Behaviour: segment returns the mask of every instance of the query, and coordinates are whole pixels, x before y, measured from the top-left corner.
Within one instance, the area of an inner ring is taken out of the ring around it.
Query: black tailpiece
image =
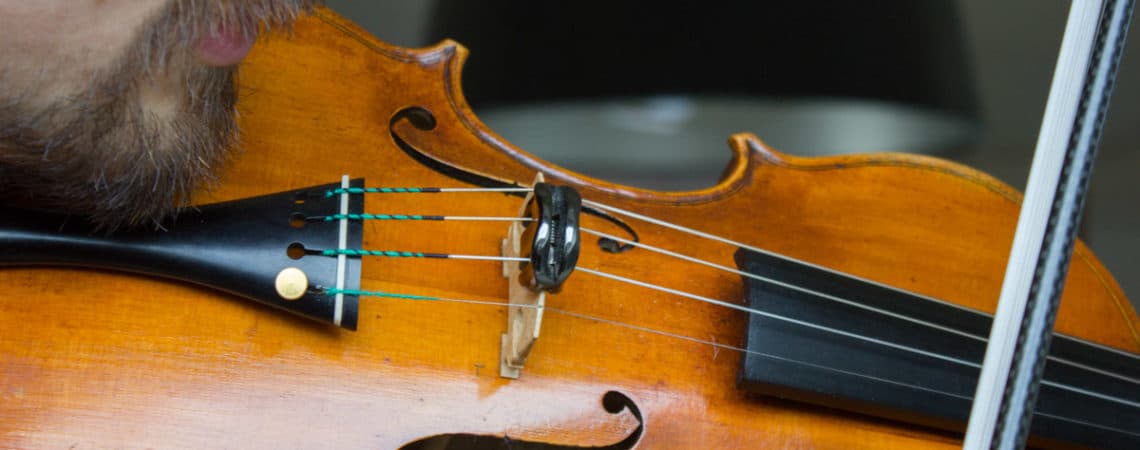
[[[202,206],[186,211],[164,224],[164,231],[98,233],[82,218],[50,213],[0,207],[0,266],[73,266],[124,271],[169,278],[211,287],[311,318],[355,331],[358,311],[358,296],[343,295],[340,318],[337,324],[335,297],[323,289],[336,287],[337,257],[288,255],[290,246],[307,248],[334,249],[339,247],[339,222],[306,222],[298,217],[328,216],[339,213],[340,196],[326,196],[328,190],[340,188],[340,184],[331,184],[258,197]],[[276,283],[279,273],[289,267],[297,268],[308,277],[307,290],[295,300],[288,300],[279,295]],[[360,281],[360,258],[347,257],[344,290],[358,290]],[[350,220],[347,229],[347,248],[360,248],[362,244],[362,223]],[[349,213],[363,212],[363,196],[354,195],[349,197]],[[363,187],[363,180],[353,180],[352,187]]]

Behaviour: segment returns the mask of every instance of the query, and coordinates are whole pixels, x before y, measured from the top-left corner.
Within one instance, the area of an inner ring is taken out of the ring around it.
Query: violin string
[[[806,366],[863,378],[909,388],[970,400],[970,397],[912,384],[832,367],[820,364],[807,362],[779,356],[722,343],[636,325],[551,307],[544,307],[545,310],[567,316],[630,329],[636,331],[649,333],[711,346],[715,348],[723,349]]]
[[[392,293],[379,291],[353,290],[344,289],[339,292],[349,295],[407,300],[444,302],[485,306],[532,309],[538,309],[570,317],[657,335],[712,347],[810,367],[826,371],[848,375],[893,385],[952,397],[964,400],[971,401],[972,397],[872,375],[831,367],[826,365],[788,358],[731,345],[623,322],[547,306],[516,304],[500,301],[491,301]],[[1136,433],[1103,425],[1088,423],[1067,417],[1038,412],[1036,413],[1059,420],[1083,424],[1106,430],[1140,436]],[[1104,399],[1103,394],[1079,390],[1078,392]],[[1053,387],[1066,387],[1052,382]],[[328,293],[333,293],[334,289],[328,289]]]
[[[983,342],[985,342],[985,338],[974,334],[886,310],[822,292],[744,271],[665,249],[623,238],[591,229],[580,227],[581,232],[613,240],[618,242],[686,261],[707,266],[719,270],[750,278],[784,288],[820,297],[828,300],[921,325]]]
[[[386,292],[382,291],[353,289],[324,288],[325,294],[335,294],[339,293],[347,295],[353,295],[365,297],[389,298],[394,299],[457,303],[503,307],[515,307],[527,309],[540,309],[544,308],[538,305],[511,304],[507,302],[499,301],[491,301],[432,296]]]
[[[357,249],[339,248],[341,249],[305,250],[309,254],[318,254],[324,256],[336,256],[340,255],[353,256],[370,256],[396,258],[415,258],[440,259],[473,260],[506,261],[517,262],[529,262],[530,258],[518,257],[495,256],[485,255],[474,255],[443,253],[399,251],[387,250]]]
[[[888,347],[975,368],[981,368],[979,364],[911,347],[799,320],[735,304],[650,283],[579,266],[574,271],[593,275],[687,298],[711,304],[790,323]],[[426,258],[513,261],[527,262],[529,258],[473,255],[454,255],[443,253],[358,249],[327,249],[325,250],[311,250],[325,256],[345,255],[350,256],[369,256],[403,258]]]
[[[981,364],[974,363],[956,358],[878,339],[803,321],[760,310],[670,288],[646,282],[578,266],[574,271],[586,273],[613,280],[679,296],[718,306],[724,307],[801,326],[831,333],[850,338],[863,341],[957,364],[976,368],[980,368]]]
[[[781,321],[871,343],[975,368],[981,368],[979,364],[907,346],[803,321],[751,308],[650,283],[579,266],[574,271],[589,274],[703,302]],[[453,255],[442,253],[356,249],[311,250],[325,256],[347,255],[352,256],[369,256],[403,258],[426,258],[461,259],[527,262],[528,258],[494,256],[464,255]]]
[[[938,303],[976,314],[982,313],[952,303],[867,279],[777,253],[754,246],[684,226],[594,201],[583,199],[582,204],[612,213],[636,219],[641,221],[724,244],[744,249],[779,259],[810,267],[817,270],[823,271],[932,302]],[[442,193],[446,192],[465,193],[498,192],[532,192],[533,188],[520,187],[504,188],[456,188],[422,187],[407,188],[391,187],[373,187],[369,188],[343,188],[331,189],[326,192],[327,197],[345,193],[352,194],[375,193]]]
[[[977,314],[981,313],[955,304],[858,277],[718,236],[619,208],[584,199],[583,204],[667,228],[800,264],[922,299],[950,306]],[[983,342],[988,339],[959,330],[861,304],[857,302],[771,279],[637,242],[579,227],[586,232],[691,262],[716,268],[813,295],[829,300],[860,308]],[[483,192],[531,192],[532,188],[385,188],[344,188],[329,190],[329,195],[344,193],[354,194],[369,193],[431,193],[454,192],[472,193]],[[614,275],[610,275],[580,267],[577,270],[651,288],[716,305],[763,315],[768,313],[726,302]],[[1140,379],[1089,366],[1062,358],[1047,356],[1053,361],[1139,385]],[[903,346],[898,346],[900,350],[918,352],[924,351]],[[881,340],[880,345],[894,346],[898,345]],[[1139,356],[1119,351],[1124,356],[1135,358]],[[977,367],[981,365],[958,360],[967,365]],[[806,322],[800,323],[805,325],[815,326]],[[369,256],[392,256],[382,254]]]
[[[926,301],[954,308],[991,319],[992,317],[978,311],[936,298],[909,291],[808,262],[736,241],[655,218],[590,200],[583,199],[582,204],[590,206],[616,214],[621,215],[673,230],[744,249],[786,261],[802,265],[815,269],[917,298]],[[1101,370],[1094,371],[1136,384],[1140,384],[1140,379]],[[1117,352],[1120,356],[1130,359],[1140,360],[1140,355],[1126,352]],[[1066,363],[1074,367],[1089,367],[1065,359],[1051,358],[1055,361]]]
[[[357,290],[344,289],[340,290],[326,289],[327,293],[340,293],[357,296],[411,300],[450,302],[468,304],[530,309],[538,309],[585,320],[616,326],[710,346],[721,349],[730,350],[822,369],[830,371],[874,380],[896,385],[969,400],[970,397],[912,384],[878,377],[823,365],[782,357],[731,345],[651,328],[551,307],[545,306],[522,304],[512,304],[500,301],[487,301],[394,293],[379,291]]]
[[[755,274],[658,247],[583,227],[579,227],[581,232],[617,241],[617,242],[641,248],[649,251],[753,279],[788,289],[797,291],[846,305],[950,333],[984,343],[988,341],[988,338],[942,325],[911,317],[906,315],[885,310],[851,300]],[[1049,355],[1048,359],[1056,362],[1135,384],[1140,385],[1140,379],[1093,367],[1063,358]]]
[[[533,191],[533,188],[521,187],[489,188],[453,188],[431,187],[351,187],[347,188],[328,189],[324,197],[329,198],[343,194],[396,194],[419,193],[528,193]]]
[[[544,307],[547,311],[578,318],[630,329],[712,346],[716,348],[725,349],[810,367],[858,377],[903,387],[954,397],[972,402],[972,397],[917,385],[831,367],[824,365],[782,357],[735,346],[650,328],[550,307]],[[1037,412],[1041,415],[1060,420],[1083,424],[1106,430],[1139,436],[1140,434],[1104,425],[1088,423],[1067,417]]]
[[[908,291],[831,269],[740,242],[627,210],[582,198],[582,204],[649,223],[731,246],[742,248],[772,257],[799,264],[899,292],[905,294],[969,311],[977,312],[952,303]],[[497,192],[501,193],[522,192],[533,192],[533,188],[519,187],[497,188],[452,188],[430,187],[385,187],[353,188],[333,188],[326,192],[326,197],[342,194],[387,193],[476,193]]]
[[[347,214],[338,214],[311,216],[304,217],[307,222],[331,222],[344,219],[353,220],[403,221],[488,221],[529,222],[535,219],[526,217],[469,216],[439,215],[430,215],[386,214],[349,213]]]
[[[952,303],[867,279],[805,261],[730,239],[630,211],[590,200],[583,199],[582,203],[589,206],[616,214],[640,220],[645,222],[727,245],[744,249],[771,257],[798,264],[872,285],[929,301],[943,304],[975,313],[977,312]]]
[[[1140,432],[1121,429],[1071,418],[1042,412],[1035,409],[1034,414],[1042,417],[1069,422],[1089,427],[1096,428],[1106,431],[1110,431],[1132,436],[1136,437],[1140,437]]]
[[[815,329],[901,350],[976,368],[981,368],[980,364],[970,362],[923,350],[802,321],[759,310],[658,285],[578,266],[578,271],[675,295],[715,305]],[[346,255],[351,256],[369,256],[395,258],[420,258],[528,262],[530,258],[481,255],[472,255],[441,253],[362,249],[327,249],[325,250],[306,250],[307,253],[328,256]],[[1059,362],[1136,384],[1140,384],[1139,380],[1123,375],[1058,358],[1049,357]]]
[[[833,328],[779,315],[772,313],[666,287],[582,267],[578,267],[574,270],[609,279],[688,298],[707,303],[773,319],[870,343],[974,368],[980,370],[983,365],[937,353]],[[1140,403],[1118,398],[1103,394],[1047,380],[1042,380],[1041,384],[1076,393],[1126,405],[1140,410]]]
[[[578,266],[574,271],[593,275],[707,303],[785,322],[875,344],[975,368],[981,368],[979,364],[907,346],[803,321],[736,304],[691,293],[584,267]],[[326,250],[311,250],[325,256],[347,255],[352,256],[369,256],[403,258],[452,258],[448,253],[437,253],[357,249],[328,249]],[[492,256],[458,255],[460,259],[471,259],[525,261],[530,259],[522,258]]]
[[[950,396],[965,400],[972,401],[972,397],[953,393],[860,373],[853,372],[824,365],[791,359],[730,345],[650,328],[559,309],[546,306],[545,310],[577,318],[641,331],[712,346],[716,348],[726,349],[791,363],[868,379],[898,386]],[[1043,416],[1065,421],[1082,424],[1102,429],[1140,437],[1140,433],[1133,432],[1103,425],[1089,423],[1063,416],[1038,412]],[[1133,407],[1140,406],[1133,403]]]
[[[676,258],[721,270],[823,298],[832,301],[896,318],[983,342],[986,338],[963,331],[863,304],[850,300],[743,271],[620,237],[586,228],[580,227],[580,231]],[[459,216],[392,214],[354,214],[337,214],[322,216],[310,216],[305,219],[310,222],[323,221],[332,221],[344,219],[355,220],[411,220],[440,221],[449,220],[530,222],[533,218],[519,217]],[[416,192],[449,192],[448,188],[355,188],[370,192],[384,190],[403,193]],[[373,253],[365,253],[369,256],[409,256],[407,255],[377,254]],[[383,251],[387,253],[408,253],[406,252],[395,252]],[[344,188],[332,191],[346,191]],[[360,256],[358,253],[350,256]]]
[[[987,316],[981,312],[939,299],[860,277],[781,254],[737,241],[602,203],[582,198],[582,204],[613,213],[636,219],[659,226],[724,244],[741,248],[775,258],[802,265],[914,297],[980,315]],[[491,188],[462,188],[416,187],[407,188],[393,187],[350,188],[329,189],[326,193],[327,197],[347,193],[352,194],[375,193],[477,193],[498,192],[502,193],[521,192],[533,192],[533,188],[521,187]],[[926,325],[971,338],[978,336],[934,324],[926,323]],[[640,243],[612,236],[605,236],[612,239],[635,245]],[[1140,355],[1123,352],[1119,352],[1124,356],[1140,360]],[[790,288],[797,289],[785,283],[778,283]],[[1135,378],[1128,381],[1138,382]]]
[[[576,271],[671,294],[776,320],[882,346],[977,369],[981,368],[980,364],[929,351],[804,321],[780,315],[650,283],[583,267],[576,267]],[[352,256],[363,256],[461,259],[501,261],[530,261],[527,258],[473,255],[456,255],[441,253],[352,249],[330,249],[318,251],[325,256],[345,255]],[[1042,384],[1077,393],[1123,404],[1140,409],[1140,403],[1133,402],[1043,379]],[[392,294],[373,294],[366,291],[356,291],[336,290],[336,293],[377,296],[392,296]]]

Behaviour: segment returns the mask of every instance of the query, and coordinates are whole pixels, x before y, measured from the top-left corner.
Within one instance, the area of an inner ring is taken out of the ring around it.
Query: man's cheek
[[[110,71],[128,52],[147,20],[159,13],[166,1],[162,0],[46,0],[30,1],[0,0],[0,48],[4,49],[0,64],[0,72],[4,77],[4,86],[0,88],[0,101],[19,95],[23,104],[43,107],[64,97],[78,94],[88,87],[89,81],[96,73]]]

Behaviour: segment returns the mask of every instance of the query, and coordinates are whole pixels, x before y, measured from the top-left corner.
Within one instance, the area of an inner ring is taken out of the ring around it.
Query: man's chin
[[[130,172],[113,175],[104,167],[71,167],[55,166],[41,170],[17,170],[11,165],[5,168],[0,184],[0,202],[7,205],[78,216],[89,221],[97,228],[104,231],[114,231],[122,228],[135,229],[161,228],[163,223],[181,209],[189,205],[195,193],[210,189],[216,184],[216,174],[224,164],[228,151],[194,152],[212,164],[192,163],[182,158],[162,162],[160,167],[147,163],[139,163],[143,168],[133,168]],[[0,155],[0,159],[10,162],[9,155]]]

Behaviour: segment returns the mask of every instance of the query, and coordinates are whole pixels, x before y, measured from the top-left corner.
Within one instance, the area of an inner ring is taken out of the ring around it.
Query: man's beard
[[[45,107],[32,107],[20,98],[0,100],[0,202],[87,216],[106,231],[122,226],[157,225],[190,201],[192,193],[214,183],[236,142],[235,104],[237,96],[235,67],[210,67],[196,61],[192,50],[200,37],[213,30],[236,30],[248,36],[256,35],[259,22],[271,26],[285,25],[319,1],[307,0],[176,0],[155,16],[112,70],[95,74],[91,87],[81,94],[65,98]],[[156,97],[166,103],[174,94],[174,105],[155,106],[147,103]]]

